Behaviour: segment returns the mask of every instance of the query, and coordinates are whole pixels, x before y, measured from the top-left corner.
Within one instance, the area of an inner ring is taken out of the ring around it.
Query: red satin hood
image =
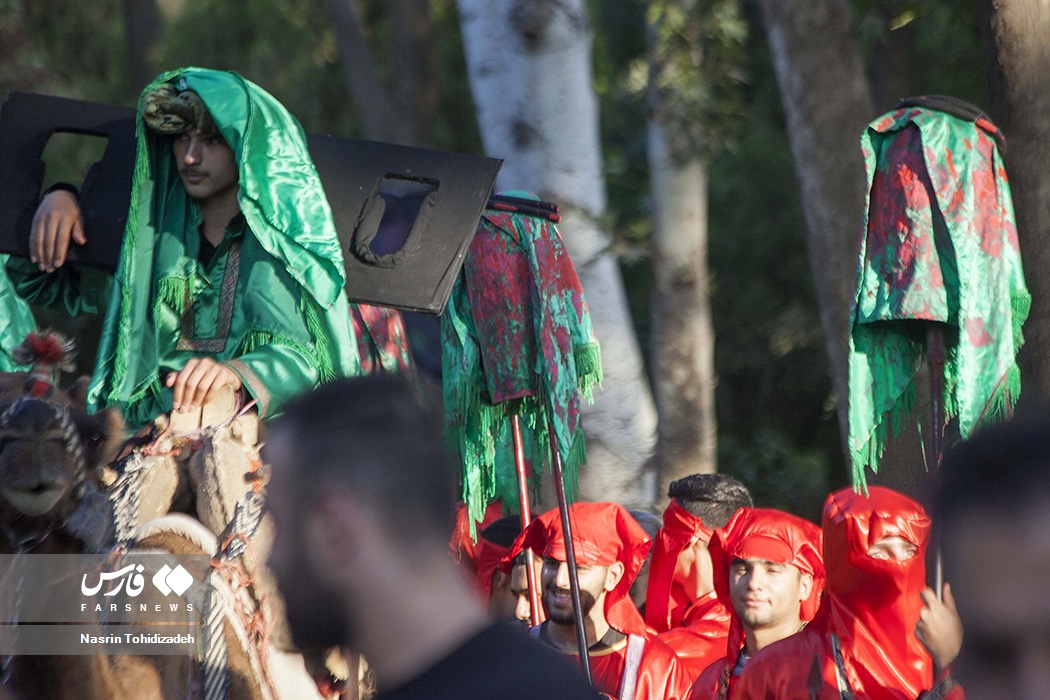
[[[569,508],[576,564],[586,566],[608,566],[618,561],[624,565],[625,572],[615,589],[606,594],[604,606],[606,618],[611,626],[623,633],[646,635],[645,624],[629,596],[629,589],[642,566],[651,543],[649,536],[622,506],[612,503],[576,503]],[[566,562],[564,537],[558,508],[538,516],[515,541],[504,561],[509,560],[528,547],[544,557]]]
[[[657,533],[651,558],[645,608],[647,624],[658,632],[682,626],[685,613],[695,601],[681,588],[674,585],[676,567],[680,554],[698,540],[709,543],[714,530],[705,526],[700,518],[691,514],[673,498],[663,514],[663,528]]]
[[[853,659],[852,663],[871,697],[878,697],[877,686],[901,689],[915,696],[932,683],[932,661],[914,634],[922,605],[920,595],[925,586],[925,557],[930,531],[930,520],[920,504],[902,494],[883,487],[870,486],[868,496],[855,493],[849,487],[833,493],[826,500],[823,514],[824,558],[827,574],[828,599],[822,623],[836,633],[842,641],[844,655]],[[900,536],[917,546],[916,556],[901,562],[871,558],[866,552],[883,537]]]
[[[732,604],[729,592],[729,568],[734,559],[758,558],[773,562],[789,564],[812,576],[815,582],[809,597],[801,604],[800,619],[808,622],[813,619],[819,606],[826,579],[822,553],[822,533],[817,525],[788,513],[774,509],[742,508],[736,512],[724,528],[717,530],[708,547],[712,558],[715,589],[723,603],[732,611]]]
[[[736,512],[724,528],[717,530],[709,545],[712,562],[715,591],[732,616],[726,647],[727,656],[734,664],[738,653],[744,643],[744,630],[732,604],[729,587],[729,570],[733,559],[759,558],[768,561],[788,564],[813,577],[813,585],[809,595],[802,603],[800,609],[800,620],[810,622],[817,613],[826,581],[822,552],[822,533],[817,525],[788,513],[774,509],[742,508]]]

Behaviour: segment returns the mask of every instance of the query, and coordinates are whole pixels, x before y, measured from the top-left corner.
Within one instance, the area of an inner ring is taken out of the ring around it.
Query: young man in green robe
[[[47,194],[37,211],[30,239],[31,262],[39,271],[9,264],[21,295],[37,303],[64,306],[72,314],[95,310],[109,297],[97,362],[88,397],[91,409],[117,405],[130,426],[143,426],[163,412],[196,410],[225,386],[248,394],[263,419],[277,414],[288,399],[335,377],[358,374],[359,361],[344,290],[345,272],[331,212],[299,124],[275,98],[233,72],[188,68],[163,74],[144,90],[139,102],[136,124],[137,150],[130,205],[120,261],[114,278],[64,265],[71,242],[86,242],[76,195],[63,189]]]

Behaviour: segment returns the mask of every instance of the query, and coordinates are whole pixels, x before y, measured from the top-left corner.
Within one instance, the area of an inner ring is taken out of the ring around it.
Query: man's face
[[[192,198],[202,202],[236,193],[239,179],[239,172],[233,151],[219,134],[205,138],[194,127],[174,137],[173,150],[180,177],[187,192]]]
[[[943,534],[944,554],[947,573],[964,627],[963,645],[959,658],[952,665],[952,674],[963,685],[969,700],[1050,698],[1050,598],[1047,591],[1047,574],[1050,564],[1050,500],[1039,504],[1010,511],[996,508],[974,508],[960,514],[957,525]]]
[[[556,624],[567,625],[574,624],[573,611],[568,569],[566,562],[544,556],[541,574],[541,586],[544,604],[550,620]],[[586,616],[598,602],[603,602],[607,587],[609,567],[603,566],[583,566],[577,565],[577,573],[579,584],[582,615]]]
[[[289,437],[277,430],[269,438],[264,455],[272,470],[266,497],[267,508],[275,523],[276,530],[268,565],[276,579],[285,604],[289,626],[295,644],[302,649],[326,648],[351,642],[352,632],[349,613],[345,609],[342,599],[320,575],[306,534],[305,521],[309,514],[300,512],[307,499],[297,499],[295,495],[300,487],[295,476],[294,452],[290,448]]]
[[[918,550],[917,546],[909,541],[899,536],[889,536],[879,540],[866,552],[871,558],[901,562],[908,560],[914,557]]]
[[[731,601],[738,616],[746,626],[752,629],[761,629],[799,621],[801,601],[807,597],[812,585],[812,577],[802,573],[794,565],[772,562],[755,558],[733,560],[730,566],[729,584]]]
[[[522,562],[514,565],[509,575],[499,571],[494,572],[489,603],[489,609],[493,616],[499,619],[515,619],[522,622],[528,623],[530,619],[531,608],[529,594],[526,569]]]

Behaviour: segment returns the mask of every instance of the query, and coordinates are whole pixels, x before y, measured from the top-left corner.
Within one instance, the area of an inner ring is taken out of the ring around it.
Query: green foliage
[[[738,0],[649,0],[647,11],[647,24],[650,35],[648,62],[638,58],[629,68],[629,84],[650,92],[651,116],[666,125],[674,156],[687,160],[699,156],[709,158],[727,145],[735,133],[735,126],[743,111],[740,88],[744,81],[744,47],[748,31]]]

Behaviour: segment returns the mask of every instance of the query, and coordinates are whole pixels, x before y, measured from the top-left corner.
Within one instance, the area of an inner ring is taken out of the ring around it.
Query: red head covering
[[[659,633],[682,625],[685,612],[695,601],[682,587],[674,585],[677,562],[682,552],[699,540],[706,543],[710,541],[714,530],[705,526],[700,518],[693,515],[680,505],[676,499],[671,500],[663,515],[664,526],[657,534],[651,558],[645,609],[647,624]]]
[[[471,534],[471,524],[466,504],[461,502],[456,507],[454,517],[454,524],[449,543],[449,551],[454,563],[460,565],[465,559],[472,572],[477,572],[477,549],[479,545]],[[497,501],[490,504],[487,508],[480,524],[475,529],[479,532],[503,516],[502,502]]]
[[[800,606],[800,619],[807,622],[813,619],[818,609],[826,578],[822,555],[822,532],[815,524],[782,511],[770,509],[742,508],[735,513],[725,527],[716,531],[710,543],[709,549],[712,560],[715,589],[720,599],[731,612],[732,621],[727,642],[728,657],[734,662],[744,640],[744,632],[740,621],[733,608],[729,588],[729,570],[733,560],[756,558],[772,562],[788,564],[813,577],[813,585],[809,595]]]
[[[475,582],[478,590],[482,595],[484,600],[488,600],[491,594],[492,576],[509,552],[510,548],[499,545],[481,537],[474,549]]]
[[[583,566],[609,566],[616,562],[623,563],[625,572],[615,589],[606,594],[604,606],[605,617],[610,626],[625,634],[646,635],[645,624],[629,596],[630,587],[642,566],[651,543],[650,538],[623,506],[612,503],[580,503],[570,506],[569,512],[573,534],[573,542],[576,564]],[[529,546],[544,557],[566,562],[565,543],[558,509],[553,509],[535,519],[514,543],[505,561]]]
[[[824,549],[828,594],[824,623],[840,638],[844,656],[864,688],[853,688],[871,698],[894,697],[902,691],[914,698],[932,683],[932,660],[915,636],[914,631],[922,607],[920,593],[925,586],[925,555],[931,523],[921,505],[904,495],[883,487],[870,486],[868,497],[846,488],[831,494],[826,501],[823,516]],[[878,540],[891,536],[902,537],[918,547],[915,556],[903,562],[872,558],[866,553]]]

